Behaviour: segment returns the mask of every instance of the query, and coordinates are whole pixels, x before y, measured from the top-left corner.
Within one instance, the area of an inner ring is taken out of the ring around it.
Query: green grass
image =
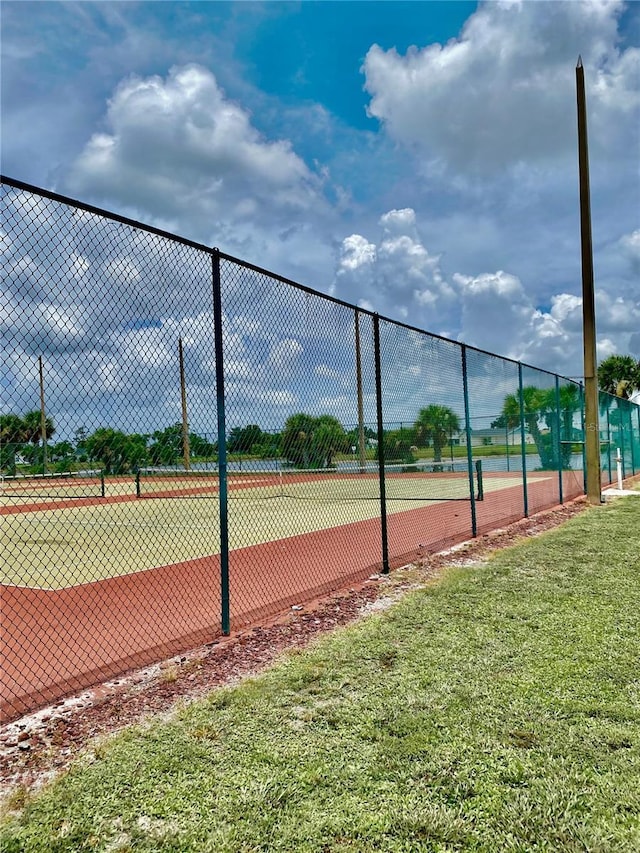
[[[7,819],[0,839],[2,851],[211,851],[216,853],[262,851],[550,851],[636,851],[640,849],[640,582],[640,501],[630,498],[584,512],[562,528],[498,554],[485,565],[452,570],[436,583],[407,596],[391,610],[327,637],[308,651],[293,653],[265,674],[187,708],[170,721],[133,728],[91,750],[64,776],[28,801],[21,815]]]

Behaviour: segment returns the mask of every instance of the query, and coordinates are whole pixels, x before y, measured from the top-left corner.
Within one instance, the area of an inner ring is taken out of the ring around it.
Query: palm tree
[[[535,386],[527,386],[522,389],[522,417],[527,430],[534,440],[543,468],[557,469],[559,464],[557,449],[558,445],[557,426],[557,404],[555,388],[542,389]],[[563,467],[568,467],[570,462],[573,415],[580,407],[579,386],[572,383],[559,387],[561,433],[566,443],[561,446],[561,458]],[[511,428],[519,426],[521,415],[520,399],[518,394],[509,394],[504,398],[501,416],[501,420]],[[540,425],[541,420],[546,426],[549,432],[542,432]]]
[[[629,399],[635,390],[640,390],[640,361],[629,355],[612,355],[602,361],[598,367],[598,382],[600,389],[620,398]]]
[[[580,388],[574,382],[559,386],[560,413],[561,435],[561,456],[563,467],[566,468],[570,467],[572,450],[573,428],[573,417],[576,412],[580,411],[581,405]]]
[[[420,445],[432,440],[434,452],[434,462],[441,462],[442,447],[446,445],[448,439],[455,433],[460,432],[460,425],[459,418],[453,410],[443,405],[432,404],[420,410],[414,425],[416,441]]]
[[[26,413],[22,418],[27,436],[26,440],[37,446],[42,438],[42,427],[41,414],[40,410],[33,410]],[[55,432],[54,421],[49,417],[45,417],[45,431],[47,440],[52,437]]]
[[[27,441],[27,433],[23,419],[17,415],[9,413],[0,415],[0,467],[5,470],[11,475],[15,475],[16,471],[16,454],[19,447]]]
[[[521,414],[527,430],[535,442],[536,446],[540,451],[541,440],[541,433],[539,425],[540,418],[548,406],[548,392],[535,386],[527,386],[522,389],[522,413],[521,410],[519,394],[508,394],[503,401],[502,416],[510,428],[514,428],[520,424]]]

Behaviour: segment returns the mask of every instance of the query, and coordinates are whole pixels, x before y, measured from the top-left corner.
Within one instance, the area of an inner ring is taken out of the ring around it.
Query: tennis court
[[[0,684],[0,717],[6,718],[118,674],[214,639],[220,635],[221,573],[218,494],[213,479],[163,475],[138,483],[127,477],[106,483],[105,493],[69,497],[69,486],[29,488],[30,495],[2,496],[2,547],[6,557],[2,585],[2,604],[6,627],[0,643],[5,665]],[[381,520],[377,478],[370,474],[329,475],[329,481],[305,471],[298,476],[246,474],[230,478],[229,502],[231,625],[234,629],[275,616],[285,608],[358,582],[381,569]],[[392,472],[388,478],[387,523],[391,567],[470,536],[469,479],[457,473]],[[518,474],[486,475],[483,501],[476,504],[479,531],[495,525],[495,520],[521,516],[522,482]],[[552,475],[542,473],[529,478],[529,499],[550,506],[557,502],[557,483]]]
[[[71,478],[48,483],[41,479],[2,493],[3,522],[0,543],[6,558],[1,579],[6,584],[44,589],[59,589],[210,556],[220,552],[218,480],[214,475],[162,475],[113,479],[105,488],[87,479],[78,483]],[[234,550],[379,518],[379,479],[369,472],[304,472],[234,475],[229,482],[229,547]],[[469,499],[469,482],[466,475],[397,470],[387,472],[387,512],[391,516],[445,501]],[[485,488],[489,493],[514,486],[512,477],[487,477]]]

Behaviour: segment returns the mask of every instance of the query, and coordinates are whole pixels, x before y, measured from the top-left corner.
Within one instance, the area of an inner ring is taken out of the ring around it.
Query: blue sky
[[[6,0],[2,5],[2,173],[132,216],[237,255],[327,293],[468,344],[572,376],[581,375],[581,291],[575,103],[575,63],[582,53],[587,85],[599,356],[630,352],[640,357],[640,178],[640,4],[617,2],[367,2],[35,3]]]

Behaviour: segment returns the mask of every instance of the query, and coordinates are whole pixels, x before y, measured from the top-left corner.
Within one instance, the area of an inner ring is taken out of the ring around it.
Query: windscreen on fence
[[[446,546],[581,494],[584,487],[584,399],[580,384],[381,317],[209,248],[27,185],[3,179],[1,194],[5,240],[2,412],[0,416],[0,492],[4,670],[0,690],[0,714],[11,717],[106,677],[192,647],[239,626],[275,616],[288,607],[360,582]],[[640,469],[640,407],[605,394],[599,398],[603,483]]]

